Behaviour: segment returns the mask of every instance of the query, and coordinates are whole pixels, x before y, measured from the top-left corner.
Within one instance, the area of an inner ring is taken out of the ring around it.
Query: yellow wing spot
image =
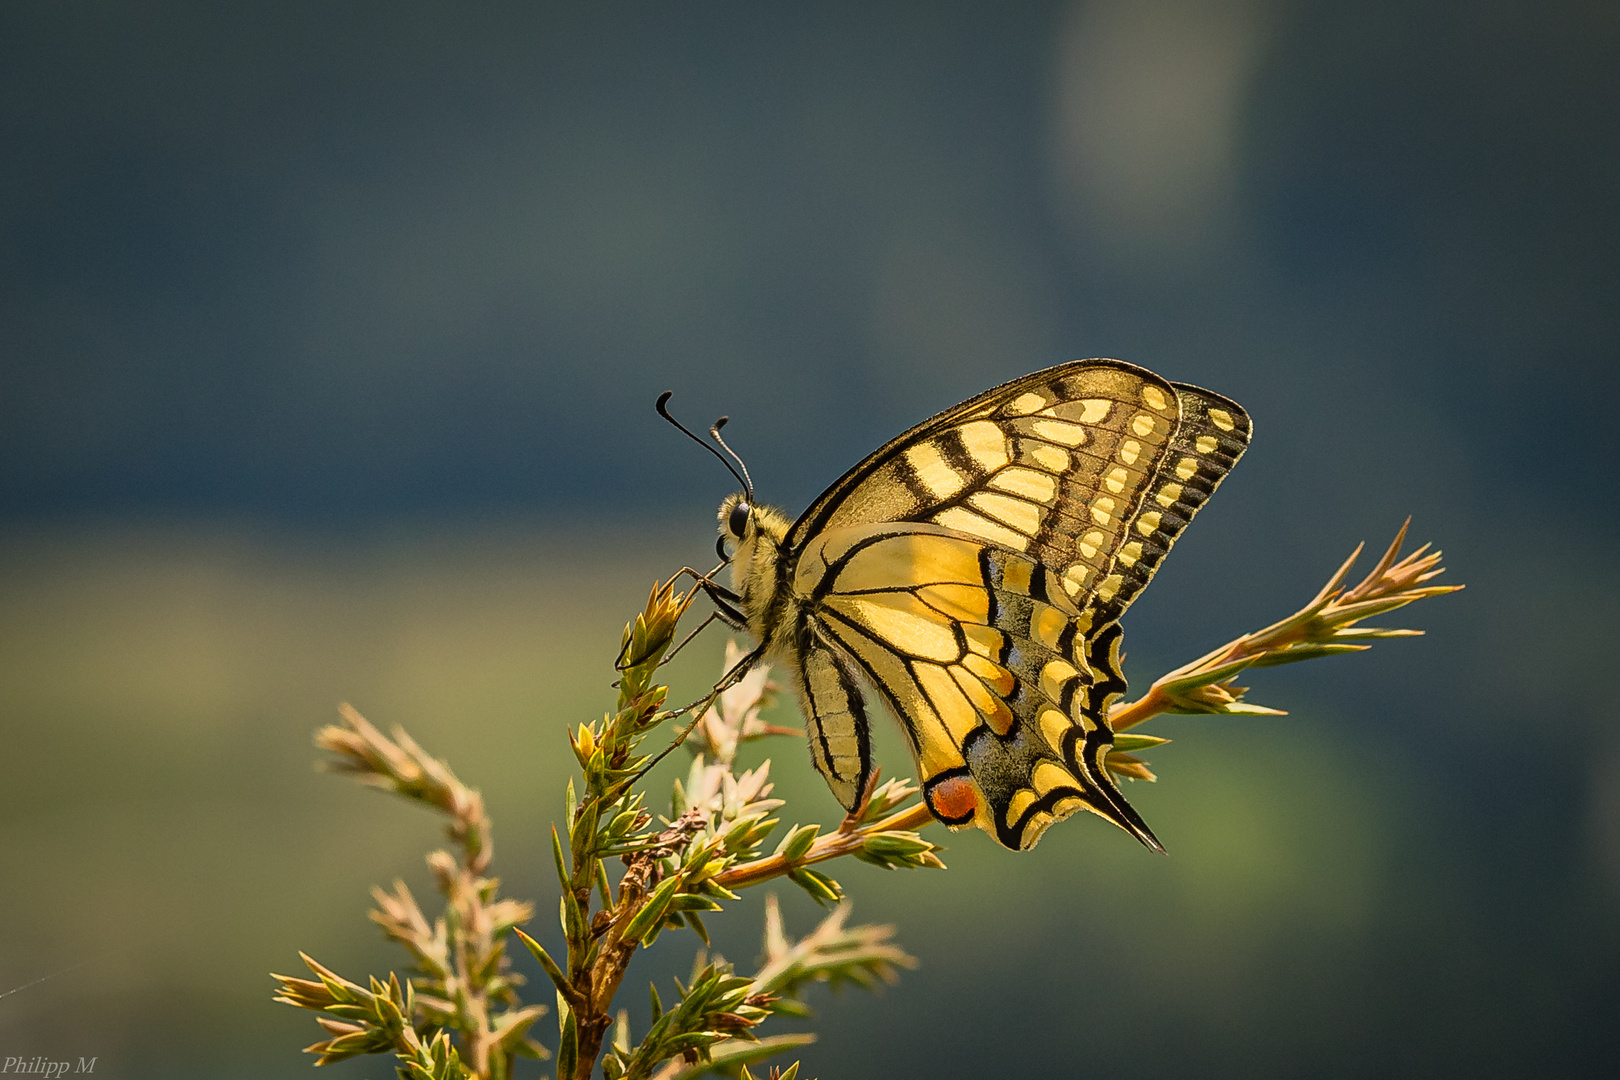
[[[961,663],[964,668],[982,681],[996,694],[1003,697],[1012,693],[1016,685],[1015,677],[1003,667],[971,652],[962,657]]]
[[[1116,504],[1115,500],[1109,496],[1099,495],[1092,502],[1090,506],[1090,513],[1096,523],[1100,525],[1108,525],[1111,521]]]
[[[1050,748],[1061,753],[1064,739],[1073,726],[1072,722],[1055,708],[1046,708],[1040,713],[1038,721],[1041,733]]]
[[[1123,576],[1116,573],[1107,576],[1100,581],[1096,589],[1096,595],[1099,600],[1107,602],[1113,599],[1123,584]]]
[[[981,547],[972,541],[930,534],[912,533],[882,538],[856,551],[838,572],[835,584],[839,592],[862,592],[929,583],[983,584],[978,558]],[[815,591],[814,560],[801,558],[795,586],[805,595]],[[827,544],[822,548],[822,557],[831,561],[841,556],[848,545]]]
[[[1057,820],[1052,814],[1045,811],[1037,811],[1030,818],[1019,841],[1021,850],[1029,850],[1035,846],[1046,829],[1050,827]]]
[[[1236,427],[1233,417],[1228,411],[1217,408],[1210,408],[1206,414],[1219,430],[1230,432]]]
[[[1189,480],[1196,474],[1198,467],[1198,461],[1191,457],[1182,457],[1177,465],[1175,471],[1177,478],[1183,481]]]
[[[1061,698],[1063,687],[1069,680],[1077,677],[1079,673],[1075,667],[1061,658],[1050,660],[1043,668],[1040,679],[1041,689],[1049,699],[1056,701]]]
[[[1118,452],[1119,459],[1127,465],[1134,465],[1140,456],[1141,444],[1135,440],[1127,439],[1121,442]]]
[[[1078,725],[1085,732],[1095,731],[1098,725],[1095,720],[1086,713],[1086,695],[1077,694],[1071,704],[1071,722]]]
[[[1139,437],[1145,438],[1154,432],[1156,428],[1155,418],[1145,413],[1137,413],[1131,421],[1131,430]]]
[[[998,656],[1006,641],[1000,631],[986,625],[967,623],[962,628],[970,649],[981,656],[990,658]]]
[[[968,423],[957,429],[960,439],[974,461],[987,470],[999,469],[1009,463],[1007,439],[1000,427],[993,422],[980,420]]]
[[[1028,560],[1014,557],[1004,557],[1000,560],[1001,570],[1001,587],[1027,597],[1030,593],[1032,577],[1036,569],[1036,564]]]
[[[1049,605],[1037,603],[1031,619],[1031,632],[1035,639],[1051,651],[1057,651],[1061,634],[1067,625],[1068,619],[1060,610]]]
[[[1036,801],[1035,793],[1027,788],[1021,788],[1009,800],[1005,814],[1005,826],[1011,828],[1028,808]]]
[[[1106,419],[1113,407],[1114,402],[1106,399],[1086,399],[1081,401],[1083,411],[1080,418],[1083,423],[1093,424],[1100,423]]]
[[[943,527],[983,538],[1020,551],[1026,550],[1032,539],[964,507],[953,507],[935,516],[934,521]]]
[[[1034,769],[1031,776],[1032,787],[1042,796],[1059,787],[1078,787],[1075,777],[1060,765],[1052,761],[1041,761]]]
[[[1006,703],[1000,699],[992,697],[990,709],[983,714],[985,722],[995,733],[1004,737],[1011,732],[1016,722],[1014,715]]]
[[[994,712],[997,705],[1002,703],[991,693],[982,682],[961,665],[951,665],[948,670],[960,689],[978,712],[988,714]]]
[[[1085,805],[1084,801],[1077,796],[1070,796],[1059,800],[1052,806],[1052,812],[1056,820],[1061,820],[1068,817]]]
[[[967,502],[975,508],[1026,534],[1032,536],[1040,530],[1041,512],[1038,506],[1024,499],[992,492],[980,491],[970,495]]]
[[[849,710],[850,700],[841,683],[841,677],[825,650],[817,650],[807,658],[805,669],[806,683],[815,700],[817,707],[814,723],[818,732],[827,735],[829,739],[843,737],[853,738],[855,734],[854,716]]]
[[[963,691],[983,717],[986,724],[998,734],[1006,735],[1011,729],[1016,720],[1005,702],[990,692],[982,682],[960,666],[952,666],[949,670]]]
[[[1104,477],[1104,483],[1110,492],[1117,494],[1123,491],[1129,478],[1129,471],[1124,466],[1116,466]]]
[[[1140,560],[1144,545],[1139,541],[1133,541],[1122,546],[1117,556],[1119,562],[1127,568],[1133,567]]]
[[[1055,474],[1061,474],[1068,470],[1071,458],[1068,452],[1058,447],[1043,444],[1032,447],[1029,451],[1029,456],[1038,464],[1046,468]]]
[[[1037,436],[1048,441],[1071,447],[1079,446],[1086,441],[1087,430],[1081,425],[1059,420],[1040,419],[1033,422],[1032,429]]]
[[[1062,583],[1067,593],[1072,597],[1076,596],[1084,586],[1086,581],[1093,572],[1093,568],[1083,563],[1077,563],[1070,566],[1066,571],[1062,579]]]
[[[1136,522],[1136,530],[1144,536],[1149,536],[1158,529],[1162,515],[1159,511],[1150,511],[1140,515]]]
[[[1202,454],[1212,454],[1218,445],[1218,441],[1214,436],[1204,435],[1198,437],[1195,441],[1195,449]]]
[[[983,588],[957,584],[937,584],[923,587],[917,590],[917,595],[926,603],[948,617],[962,622],[983,624],[988,621],[989,595]]]
[[[1165,485],[1156,493],[1155,499],[1162,507],[1169,508],[1179,499],[1183,489],[1181,484],[1172,482]]]
[[[835,610],[851,616],[897,652],[914,657],[941,662],[955,661],[961,653],[950,623],[911,594],[896,592],[861,596],[830,596],[826,603]]]
[[[933,443],[925,442],[909,448],[905,453],[905,457],[915,472],[922,486],[933,496],[940,499],[947,498],[957,493],[966,485],[967,481],[946,463]]]
[[[1000,470],[990,479],[990,486],[1039,502],[1049,503],[1056,497],[1057,481],[1053,475],[1022,467],[1014,466]]]
[[[1105,536],[1101,530],[1093,530],[1086,533],[1079,542],[1079,549],[1086,558],[1094,558],[1105,541]]]
[[[1151,385],[1145,385],[1141,391],[1141,399],[1151,408],[1162,411],[1167,408],[1168,402],[1164,394],[1158,387]]]
[[[1033,392],[1025,392],[1006,406],[1007,412],[1014,415],[1026,415],[1037,412],[1050,404],[1049,400],[1040,394]]]
[[[960,746],[975,727],[979,727],[979,714],[947,669],[933,664],[916,664],[914,668],[917,678],[933,704],[938,715],[956,746]]]

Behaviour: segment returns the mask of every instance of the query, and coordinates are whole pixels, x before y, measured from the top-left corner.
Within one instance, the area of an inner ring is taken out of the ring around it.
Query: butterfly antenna
[[[667,402],[672,397],[673,391],[666,391],[657,398],[655,408],[662,417],[695,442],[702,446],[719,460],[745,488],[750,502],[752,502],[752,487],[745,470],[741,473],[718,450],[675,419],[667,409]],[[713,435],[719,424],[725,422],[723,417],[711,431]],[[729,447],[725,449],[730,453]]]
[[[729,446],[720,435],[720,430],[729,420],[729,416],[722,416],[710,427],[710,435],[736,462],[741,471],[741,480],[743,481],[747,498],[750,503],[754,503],[754,496],[751,481],[745,464],[740,457]]]

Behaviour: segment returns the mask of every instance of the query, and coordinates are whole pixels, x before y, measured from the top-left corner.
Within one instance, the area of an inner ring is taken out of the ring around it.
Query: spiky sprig
[[[1464,586],[1427,584],[1445,571],[1440,564],[1442,553],[1425,544],[1402,558],[1400,552],[1410,524],[1409,517],[1376,565],[1357,585],[1345,591],[1341,586],[1365,546],[1359,544],[1308,605],[1281,621],[1238,638],[1159,678],[1140,700],[1115,706],[1110,715],[1110,725],[1117,733],[1125,731],[1160,713],[1283,715],[1282,711],[1245,701],[1246,688],[1235,685],[1238,675],[1245,670],[1367,650],[1375,639],[1420,636],[1421,630],[1358,626],[1363,621],[1425,598],[1457,591]]]
[[[765,723],[759,716],[775,689],[763,665],[747,671],[734,644],[727,649],[728,678],[694,709],[695,716],[682,734],[694,756],[685,780],[675,782],[669,817],[655,822],[635,784],[653,761],[638,748],[658,725],[682,713],[661,711],[667,690],[651,681],[689,601],[666,583],[655,588],[643,613],[626,630],[621,649],[618,710],[598,724],[582,724],[570,737],[584,776],[582,792],[569,785],[566,837],[554,831],[554,860],[564,891],[560,916],[567,952],[560,963],[537,941],[518,931],[557,989],[559,1008],[558,1076],[586,1080],[599,1055],[612,1075],[648,1074],[672,1053],[707,1061],[717,1029],[705,1019],[724,1013],[728,1023],[757,1022],[771,1014],[730,998],[745,981],[718,967],[699,979],[633,1054],[614,1045],[603,1052],[613,1021],[611,1005],[635,949],[652,945],[667,927],[688,927],[709,943],[703,917],[739,895],[725,880],[742,887],[777,875],[726,877],[737,866],[759,860],[764,842],[780,823],[773,815],[783,804],[770,796],[769,761],[739,775],[735,770],[738,749],[753,740],[800,731]],[[776,852],[783,872],[825,903],[843,896],[837,882],[803,866],[801,856],[817,835],[819,825],[791,828]],[[849,852],[888,866],[941,866],[932,844],[914,837],[862,837]],[[878,805],[888,806],[913,790],[890,784]],[[616,886],[609,881],[608,858],[625,864]]]
[[[405,996],[385,1009],[378,999],[372,1013],[356,1012],[356,1001],[340,1001],[344,1011],[333,1013],[317,995],[287,993],[287,980],[276,1000],[336,1016],[341,1033],[326,1016],[316,1021],[337,1037],[309,1048],[323,1064],[335,1059],[332,1048],[371,1047],[342,1054],[386,1052],[392,1046],[403,1062],[401,1068],[455,1076],[454,1068],[486,1080],[505,1080],[516,1057],[546,1057],[546,1051],[527,1034],[531,1025],[548,1010],[544,1005],[523,1005],[516,994],[523,977],[508,970],[504,939],[516,925],[532,917],[532,905],[498,897],[499,880],[485,875],[493,856],[492,830],[480,793],[461,782],[445,762],[431,756],[399,727],[387,737],[349,705],[342,705],[339,724],[318,731],[315,744],[332,754],[323,767],[441,812],[449,819],[445,830],[458,851],[436,850],[426,857],[446,904],[443,913],[430,922],[403,881],[396,880],[391,892],[376,887],[371,919],[412,955],[415,969],[405,984]],[[454,1063],[429,1040],[423,1052],[412,1042],[400,1043],[389,1008],[402,1012],[402,1022],[414,1032],[454,1033],[459,1046]],[[359,989],[305,957],[326,985]]]
[[[474,1074],[463,1063],[443,1030],[424,1042],[412,1022],[414,1007],[412,986],[391,973],[386,984],[372,976],[369,989],[342,978],[307,955],[299,954],[318,979],[312,980],[273,974],[279,985],[275,1001],[318,1012],[317,1022],[331,1036],[304,1049],[318,1055],[316,1065],[325,1065],[363,1054],[394,1053],[401,1064],[397,1071],[402,1080],[474,1080]]]
[[[893,926],[845,926],[850,907],[843,903],[823,918],[814,931],[795,942],[786,935],[777,898],[772,894],[766,898],[765,965],[749,980],[732,976],[730,999],[743,1004],[736,1015],[721,1013],[705,1027],[688,1020],[684,1038],[703,1052],[677,1053],[684,1044],[664,1043],[669,1031],[683,1031],[681,1021],[690,1000],[707,1001],[698,991],[703,979],[695,979],[692,991],[683,991],[679,1005],[665,1013],[653,989],[654,1022],[641,1046],[623,1059],[623,1064],[605,1058],[604,1073],[610,1080],[676,1080],[690,1080],[705,1073],[727,1071],[809,1044],[815,1037],[805,1033],[758,1040],[750,1030],[771,1014],[807,1017],[809,1010],[796,996],[809,983],[852,984],[869,989],[898,981],[898,968],[915,968],[917,960],[892,943]],[[647,1061],[664,1061],[654,1072],[647,1067]]]

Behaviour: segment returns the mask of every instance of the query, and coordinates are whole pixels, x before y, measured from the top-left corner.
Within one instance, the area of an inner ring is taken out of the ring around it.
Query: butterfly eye
[[[739,501],[731,510],[727,524],[728,531],[739,539],[743,538],[751,513],[751,508],[746,501]]]

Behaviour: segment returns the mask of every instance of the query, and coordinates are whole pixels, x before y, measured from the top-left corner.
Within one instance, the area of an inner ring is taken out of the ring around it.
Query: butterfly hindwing
[[[846,657],[886,699],[907,732],[931,809],[949,824],[977,824],[1015,850],[1032,846],[1046,826],[1082,808],[1092,809],[1152,839],[1098,765],[1113,739],[1105,723],[1086,710],[1090,680],[1082,613],[1062,592],[1057,577],[1032,559],[936,526],[887,524],[835,530],[817,539],[801,560],[795,586],[816,599],[808,622],[822,652]],[[827,775],[837,792],[848,780]]]

